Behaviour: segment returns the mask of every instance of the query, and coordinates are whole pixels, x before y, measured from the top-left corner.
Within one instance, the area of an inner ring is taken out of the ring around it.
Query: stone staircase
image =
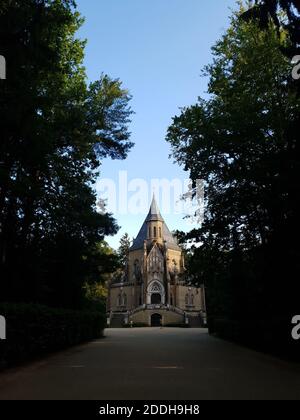
[[[124,325],[125,318],[125,314],[118,314],[114,313],[116,314],[112,314],[112,317],[110,321],[110,328],[122,328]]]

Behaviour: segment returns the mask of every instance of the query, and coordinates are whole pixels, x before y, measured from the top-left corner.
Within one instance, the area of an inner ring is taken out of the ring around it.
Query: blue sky
[[[207,88],[207,80],[200,76],[202,68],[212,60],[211,48],[224,32],[229,24],[230,9],[236,9],[236,0],[77,0],[78,9],[86,20],[78,36],[87,40],[85,64],[88,77],[91,81],[99,78],[101,71],[122,81],[124,87],[128,89],[133,97],[131,105],[135,113],[130,129],[135,147],[125,161],[104,160],[101,172],[101,178],[113,179],[118,186],[119,171],[127,171],[128,181],[138,178],[150,183],[150,179],[187,179],[188,175],[169,158],[170,148],[165,139],[167,129],[175,115],[179,114],[179,108],[195,103],[198,96],[204,96]],[[127,214],[117,208],[114,215],[121,227],[120,233],[113,238],[108,238],[109,243],[116,248],[121,235],[127,231],[131,237],[136,236],[141,225],[145,218],[146,214]],[[176,214],[172,209],[164,216],[171,230],[178,229],[187,231],[193,227],[184,218],[184,214]],[[149,195],[146,199],[150,203],[152,191],[149,185]],[[164,198],[158,194],[158,202]],[[103,192],[101,198],[107,198]]]

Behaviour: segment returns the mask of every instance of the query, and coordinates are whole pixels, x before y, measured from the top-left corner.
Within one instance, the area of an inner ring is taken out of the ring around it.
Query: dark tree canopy
[[[125,233],[120,240],[120,245],[118,250],[118,254],[120,259],[121,265],[122,263],[123,268],[125,268],[128,262],[128,257],[132,242],[128,234],[129,233]]]
[[[98,246],[105,236],[115,234],[119,228],[111,215],[101,215],[96,209],[96,196],[93,186],[97,178],[101,160],[105,158],[124,159],[132,146],[128,129],[131,113],[129,104],[130,96],[118,80],[113,80],[106,75],[101,75],[99,80],[88,86],[83,62],[85,42],[76,38],[76,33],[83,22],[72,0],[1,0],[0,11],[0,54],[7,58],[7,80],[0,81],[0,227],[0,244],[1,300],[11,300],[36,301],[71,307],[79,305],[82,294],[82,285],[86,278],[96,280],[99,274],[95,268],[106,256],[101,257]]]
[[[197,179],[204,179],[206,186],[206,199],[205,220],[202,226],[189,233],[186,238],[197,243],[189,264],[190,273],[198,282],[205,281],[207,288],[210,314],[237,320],[245,319],[249,321],[267,319],[270,315],[284,318],[285,324],[299,308],[298,298],[300,290],[298,279],[300,258],[299,241],[299,132],[300,101],[292,82],[290,59],[283,52],[291,42],[284,32],[278,37],[278,28],[271,21],[263,30],[256,20],[243,21],[238,13],[232,20],[231,27],[213,49],[214,61],[204,71],[209,77],[209,98],[205,100],[200,98],[197,104],[183,109],[180,115],[175,117],[167,135],[175,159],[189,174],[195,186]],[[276,309],[280,301],[280,315]]]
[[[300,52],[300,0],[255,0],[255,5],[247,10],[243,15],[244,19],[248,20],[253,19],[257,20],[259,23],[261,28],[267,28],[269,24],[270,20],[272,20],[278,29],[283,28],[287,31],[290,37],[291,45],[285,47],[285,51],[291,56],[291,58]]]

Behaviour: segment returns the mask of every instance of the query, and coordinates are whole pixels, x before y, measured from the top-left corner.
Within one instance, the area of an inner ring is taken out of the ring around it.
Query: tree
[[[107,242],[103,241],[98,245],[94,255],[94,259],[88,261],[91,268],[87,271],[91,274],[86,278],[86,282],[84,286],[86,302],[89,308],[93,307],[96,309],[102,309],[104,312],[106,308],[106,302],[108,294],[108,285],[111,281],[114,274],[121,268],[119,257],[115,251],[109,246]]]
[[[210,97],[207,101],[200,98],[196,105],[183,109],[180,116],[175,117],[167,135],[167,141],[171,144],[174,157],[189,173],[195,187],[198,178],[206,181],[206,219],[201,229],[194,229],[186,238],[195,241],[203,247],[194,250],[194,270],[203,270],[203,275],[208,287],[210,309],[236,319],[257,317],[262,318],[276,310],[276,302],[281,301],[281,315],[288,317],[298,306],[293,294],[300,289],[291,271],[299,271],[299,247],[295,233],[299,225],[299,206],[296,198],[299,193],[299,157],[297,153],[297,137],[293,129],[299,117],[300,103],[297,93],[291,86],[291,76],[290,61],[282,52],[291,42],[283,29],[278,37],[278,29],[272,22],[263,32],[256,21],[242,21],[239,16],[246,10],[242,9],[232,19],[231,26],[225,35],[213,48],[214,60],[204,71],[210,77],[209,88]]]
[[[255,6],[250,5],[249,9],[244,12],[242,16],[246,21],[255,20],[257,21],[262,29],[267,29],[271,20],[277,26],[278,34],[283,27],[287,31],[291,44],[287,46],[285,46],[284,51],[292,58],[300,52],[300,4],[299,0],[255,0]]]
[[[0,244],[1,300],[15,300],[48,303],[56,306],[79,307],[83,296],[82,288],[85,278],[93,276],[91,270],[98,252],[98,244],[102,242],[105,236],[115,234],[119,228],[111,214],[102,215],[97,212],[94,186],[102,159],[109,157],[113,159],[124,159],[132,146],[128,127],[132,113],[129,104],[131,98],[119,80],[113,80],[106,75],[101,75],[98,81],[87,85],[83,63],[85,42],[76,39],[76,33],[83,21],[76,9],[73,0],[2,0],[0,10],[0,54],[7,58],[7,80],[1,82],[0,119],[0,175],[1,179],[0,202]]]
[[[129,233],[125,233],[120,240],[120,246],[118,250],[118,254],[123,268],[126,268],[128,261],[129,252],[131,247],[131,240],[128,234]]]

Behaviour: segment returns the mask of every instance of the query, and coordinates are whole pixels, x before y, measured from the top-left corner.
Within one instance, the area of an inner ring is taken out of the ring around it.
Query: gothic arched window
[[[162,230],[160,226],[159,229],[159,237],[162,238]]]
[[[187,295],[186,293],[185,303],[186,301],[186,306],[194,306],[195,297],[194,296],[190,291]]]
[[[154,238],[158,237],[157,236],[157,229],[158,228],[154,227]]]
[[[135,259],[134,266],[134,273],[136,277],[138,277],[140,273],[140,266],[138,258],[136,261]]]
[[[155,281],[151,286],[150,292],[151,291],[153,293],[158,292],[158,293],[162,292],[162,287],[160,283]]]

